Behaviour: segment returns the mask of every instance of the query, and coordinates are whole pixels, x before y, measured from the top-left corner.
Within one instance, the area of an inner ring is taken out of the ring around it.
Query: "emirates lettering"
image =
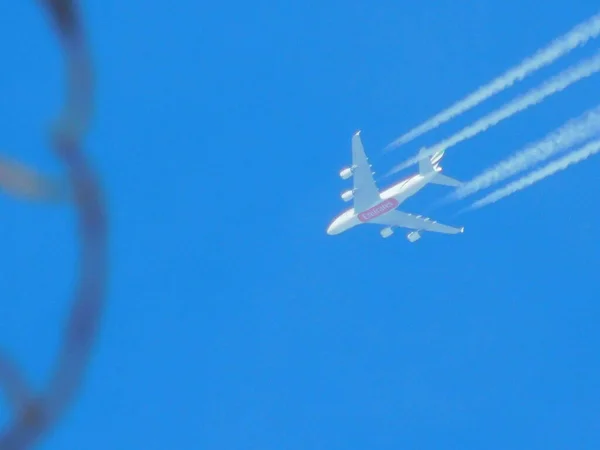
[[[398,202],[394,199],[389,199],[359,214],[358,218],[363,222],[370,220],[398,207]]]

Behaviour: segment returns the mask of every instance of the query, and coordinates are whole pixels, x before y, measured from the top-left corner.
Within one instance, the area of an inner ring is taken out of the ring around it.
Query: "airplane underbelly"
[[[399,194],[393,197],[392,198],[396,200],[400,206],[409,196],[404,193],[401,194]]]
[[[423,186],[421,185],[417,185],[399,193],[393,197],[392,198],[400,205],[410,197],[414,195],[419,191],[421,190]]]

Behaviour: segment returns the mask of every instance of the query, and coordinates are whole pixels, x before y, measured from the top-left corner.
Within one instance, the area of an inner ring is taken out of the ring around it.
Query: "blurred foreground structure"
[[[105,298],[107,275],[107,220],[101,190],[84,153],[84,142],[93,109],[93,82],[91,62],[77,0],[35,0],[48,17],[63,50],[68,77],[67,94],[61,114],[53,129],[49,145],[54,154],[63,165],[65,177],[60,183],[52,181],[15,162],[0,159],[0,188],[4,193],[38,201],[67,201],[76,209],[80,244],[78,278],[57,361],[42,392],[34,392],[28,385],[26,377],[6,354],[0,353],[0,386],[11,412],[11,419],[0,435],[0,450],[18,450],[35,448],[53,428],[76,397],[81,386],[99,325]]]

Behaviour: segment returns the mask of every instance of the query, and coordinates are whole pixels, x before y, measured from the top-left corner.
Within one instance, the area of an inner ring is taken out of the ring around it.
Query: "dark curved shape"
[[[22,375],[7,357],[0,353],[0,387],[4,390],[13,414],[12,420],[0,436],[0,450],[22,450],[31,448],[50,432],[74,400],[82,383],[98,330],[105,300],[108,268],[107,249],[107,217],[101,188],[83,152],[83,140],[90,121],[92,106],[92,73],[77,2],[73,0],[38,0],[50,15],[65,53],[69,77],[67,99],[61,116],[53,131],[52,146],[56,155],[65,165],[72,202],[77,212],[80,240],[80,270],[71,311],[68,318],[61,350],[52,376],[45,390],[40,393],[32,392]]]

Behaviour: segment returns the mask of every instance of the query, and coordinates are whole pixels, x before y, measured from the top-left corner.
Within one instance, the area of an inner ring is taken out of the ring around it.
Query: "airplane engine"
[[[387,238],[391,236],[393,233],[393,229],[390,227],[386,227],[380,231],[380,233],[383,238]]]
[[[341,178],[345,180],[349,178],[353,175],[353,171],[351,168],[347,167],[343,169],[342,169],[339,174]]]
[[[341,194],[341,198],[345,201],[347,202],[353,199],[353,190],[347,190]]]
[[[409,233],[408,232],[407,239],[411,242],[415,242],[421,238],[421,236],[419,232],[418,231],[414,231]]]

